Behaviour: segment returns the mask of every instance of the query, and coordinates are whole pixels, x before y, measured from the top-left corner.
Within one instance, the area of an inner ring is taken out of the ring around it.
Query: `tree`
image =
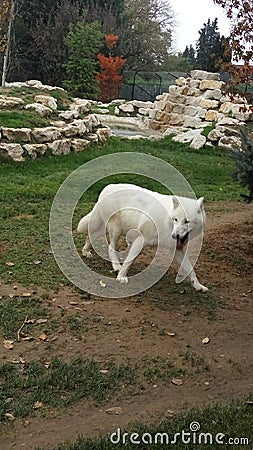
[[[230,48],[232,52],[232,62],[226,63],[222,65],[223,70],[229,72],[231,76],[226,88],[228,92],[237,93],[241,93],[241,86],[242,84],[246,86],[252,84],[253,74],[253,49],[252,45],[253,39],[253,4],[251,0],[247,1],[243,0],[213,0],[215,4],[217,4],[224,8],[228,18],[231,20],[231,30],[228,42]],[[247,98],[249,102],[253,103],[253,96],[252,92],[245,92],[244,94]]]
[[[119,97],[119,89],[122,84],[123,77],[119,74],[119,70],[122,68],[126,61],[124,58],[117,56],[112,56],[112,50],[115,46],[120,36],[114,35],[106,35],[105,39],[106,43],[106,46],[109,51],[109,56],[106,56],[101,53],[97,55],[102,71],[97,75],[97,79],[99,83],[100,90],[100,94],[99,99],[102,101],[110,101]]]
[[[253,142],[250,138],[245,132],[246,131],[241,130],[242,138],[244,149],[244,151],[239,151],[234,149],[231,151],[231,155],[234,160],[236,164],[237,168],[231,175],[233,180],[239,182],[243,186],[249,188],[249,195],[241,194],[242,198],[249,204],[253,199]]]
[[[65,40],[69,30],[70,23],[75,24],[81,19],[80,14],[80,9],[78,4],[74,3],[70,0],[62,0],[56,4],[56,9],[54,13],[45,18],[41,17],[38,18],[35,26],[31,31],[38,60],[40,74],[43,81],[46,80],[47,84],[60,86],[66,77],[66,71],[63,66],[68,62],[69,50]]]
[[[195,52],[196,54],[195,50],[191,44],[189,47],[187,45],[182,55],[189,63],[192,68],[194,68],[196,65],[196,61]]]
[[[225,38],[220,36],[218,29],[218,20],[217,18],[212,22],[208,18],[208,22],[204,24],[203,28],[199,32],[199,38],[196,44],[196,67],[211,72],[216,72],[220,67],[221,61],[227,60],[229,56],[226,51]]]
[[[6,77],[7,73],[7,69],[10,52],[11,40],[11,33],[14,19],[15,5],[15,1],[11,0],[10,4],[8,8],[8,15],[7,13],[8,21],[8,25],[7,30],[5,47],[3,60],[2,77],[2,87],[5,87]]]
[[[97,68],[97,63],[96,56],[101,46],[102,46],[103,38],[100,25],[98,22],[87,23],[84,21],[78,21],[76,25],[70,24],[70,29],[66,38],[66,42],[70,52],[70,56],[67,65],[66,63],[67,80],[65,80],[64,84],[69,91],[74,95],[90,99],[96,99],[99,92],[98,82],[96,78]]]
[[[169,53],[172,45],[172,32],[174,24],[174,14],[168,1],[162,0],[125,0],[125,16],[123,26],[122,35],[120,43],[120,52],[127,58],[127,68],[131,70],[153,70],[157,65],[162,64]]]
[[[2,0],[2,4],[0,6],[0,53],[4,51],[6,43],[7,34],[6,23],[7,25],[7,20],[9,13],[10,5],[8,1],[6,0]]]

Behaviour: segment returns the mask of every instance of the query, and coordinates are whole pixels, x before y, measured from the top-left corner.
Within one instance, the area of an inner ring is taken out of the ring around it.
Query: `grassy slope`
[[[64,179],[74,170],[91,159],[111,152],[136,151],[148,153],[163,159],[176,167],[188,180],[198,196],[204,195],[207,201],[231,200],[239,199],[240,187],[231,181],[229,174],[234,166],[226,151],[209,149],[194,151],[184,145],[173,143],[169,137],[159,142],[133,141],[112,138],[107,145],[93,147],[81,154],[71,154],[66,157],[47,158],[19,163],[3,160],[0,167],[1,177],[0,189],[2,224],[0,231],[1,247],[1,275],[4,280],[12,282],[18,281],[26,285],[33,284],[57,289],[60,282],[67,282],[56,265],[50,251],[48,231],[48,220],[52,202],[57,191]],[[252,408],[242,403],[234,403],[225,407],[214,407],[207,409],[202,413],[194,411],[186,417],[181,416],[172,421],[165,421],[162,425],[144,428],[151,433],[166,431],[172,433],[189,427],[191,420],[199,420],[203,431],[216,432],[223,432],[230,436],[249,436],[252,429]],[[20,415],[18,411],[29,413],[34,400],[26,401],[26,386],[22,385],[23,381],[14,368],[10,370],[9,366],[3,365],[0,373],[2,385],[4,389],[3,397],[17,396],[21,399],[16,406],[16,414]],[[29,369],[29,378],[30,387],[37,386],[39,377],[41,399],[47,402],[42,386],[48,386],[48,377],[53,377],[58,369],[66,374],[72,373],[75,366],[74,361],[69,365],[56,361],[46,374],[40,363],[34,362]],[[129,181],[139,183],[151,188],[157,188],[153,181],[132,175],[119,175],[102,181],[91,188],[77,209],[74,226],[85,209],[89,209],[97,197],[98,193],[108,181]],[[91,441],[80,438],[76,443],[59,446],[59,450],[106,449],[115,448],[107,438],[97,441]],[[92,361],[83,361],[83,365],[79,362],[76,376],[78,380],[84,364],[86,370],[93,370],[98,377],[98,385],[104,384],[100,377],[98,368]],[[5,300],[1,304],[1,311],[8,315],[12,322],[15,312]],[[119,373],[119,367],[111,365],[110,371],[117,374],[121,373],[124,381],[132,374],[131,367]],[[104,386],[105,391],[115,389],[122,378],[116,379],[113,374],[115,383]],[[69,399],[77,399],[71,389],[71,382],[62,388],[69,390]],[[56,391],[52,397],[58,407],[57,399],[61,392],[59,386],[55,386]],[[96,398],[97,387],[91,386],[88,396]],[[6,330],[6,320],[0,325],[5,332],[11,335],[12,330]],[[145,430],[138,424],[134,430]],[[135,444],[128,444],[127,448],[136,448]],[[13,268],[6,265],[10,261],[14,263]],[[207,446],[197,447],[203,450]],[[36,317],[36,309],[32,314]],[[182,448],[182,444],[174,447]],[[235,424],[234,418],[236,414],[237,419]],[[41,264],[35,264],[39,259]],[[190,449],[195,447],[186,446]]]

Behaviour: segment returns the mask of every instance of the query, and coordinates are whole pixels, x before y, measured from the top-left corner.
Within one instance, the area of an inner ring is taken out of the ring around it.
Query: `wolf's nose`
[[[178,240],[179,238],[179,234],[173,233],[172,234],[172,238]]]

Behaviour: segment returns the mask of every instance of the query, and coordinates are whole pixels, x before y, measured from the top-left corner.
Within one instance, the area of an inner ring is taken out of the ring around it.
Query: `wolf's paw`
[[[112,262],[112,266],[114,271],[116,272],[120,272],[120,271],[122,267],[120,263],[118,263]]]
[[[92,255],[91,251],[84,249],[82,249],[82,255],[87,258],[91,258],[92,256]]]
[[[123,276],[119,274],[118,273],[117,280],[118,281],[123,284],[127,284],[128,282],[128,278],[125,276]]]
[[[207,292],[208,290],[208,288],[203,285],[202,286],[199,282],[196,286],[195,284],[194,286],[196,290],[196,291],[201,292]]]

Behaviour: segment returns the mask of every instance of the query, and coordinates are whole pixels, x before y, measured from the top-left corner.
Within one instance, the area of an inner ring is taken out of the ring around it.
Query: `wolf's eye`
[[[175,222],[177,222],[178,219],[174,217],[173,220]]]

